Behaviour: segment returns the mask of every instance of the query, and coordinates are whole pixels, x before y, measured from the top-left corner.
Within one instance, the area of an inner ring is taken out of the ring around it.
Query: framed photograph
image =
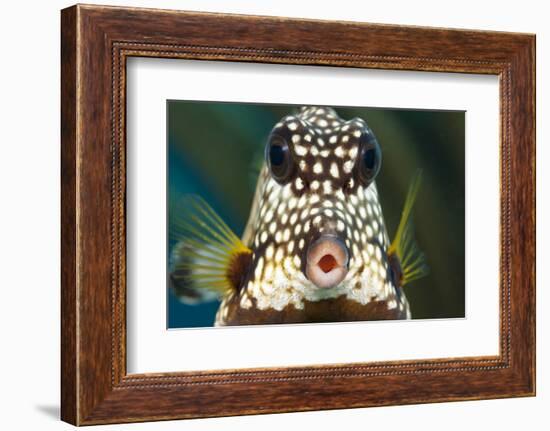
[[[62,420],[81,425],[527,396],[535,395],[535,36],[522,34],[80,5],[62,10],[62,347]]]

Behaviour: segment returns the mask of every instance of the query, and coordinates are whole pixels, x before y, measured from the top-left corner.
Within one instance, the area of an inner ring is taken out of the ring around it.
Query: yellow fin
[[[242,260],[243,255],[250,256],[252,252],[227,225],[205,200],[196,195],[183,195],[170,210],[170,225],[169,230],[171,239],[176,241],[171,256],[170,282],[175,292],[183,302],[192,303],[222,296],[237,288],[236,283],[240,274],[235,274],[235,270],[243,271]]]
[[[412,210],[420,188],[422,177],[422,171],[418,170],[410,184],[395,237],[388,250],[388,255],[396,255],[400,263],[402,275],[401,282],[402,286],[427,275],[429,271],[429,269],[425,262],[424,254],[419,249],[414,238],[414,232],[412,220]]]

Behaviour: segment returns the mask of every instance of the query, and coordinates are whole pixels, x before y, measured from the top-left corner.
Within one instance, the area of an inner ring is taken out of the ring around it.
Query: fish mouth
[[[323,235],[311,243],[307,250],[305,272],[306,277],[319,288],[325,289],[337,286],[345,277],[348,271],[349,253],[347,248],[341,239],[334,235]]]

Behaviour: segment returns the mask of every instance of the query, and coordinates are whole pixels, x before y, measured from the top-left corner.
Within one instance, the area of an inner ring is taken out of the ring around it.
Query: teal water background
[[[389,235],[392,239],[398,223],[408,186],[417,169],[423,169],[423,182],[414,210],[415,235],[418,245],[425,254],[430,270],[429,276],[405,286],[414,319],[465,317],[465,113],[461,111],[435,111],[394,109],[334,107],[342,119],[363,118],[377,136],[383,155],[382,167],[376,181]],[[168,201],[176,195],[195,193],[201,195],[218,213],[238,236],[243,232],[252,200],[258,167],[262,160],[265,142],[272,128],[283,116],[296,112],[298,106],[233,103],[176,101],[171,99],[167,104]],[[219,303],[213,302],[197,305],[184,305],[169,289],[167,328],[180,328],[212,326]],[[174,244],[168,241],[168,254]]]

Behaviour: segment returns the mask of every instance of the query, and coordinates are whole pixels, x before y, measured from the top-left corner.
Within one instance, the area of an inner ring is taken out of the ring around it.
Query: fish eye
[[[270,136],[266,149],[266,159],[270,169],[271,173],[275,180],[281,184],[285,184],[290,178],[293,172],[293,164],[292,155],[287,141],[281,136],[274,134]]]
[[[380,147],[376,139],[372,133],[363,133],[360,139],[358,157],[357,163],[359,176],[364,185],[369,185],[377,175],[381,167],[382,155]]]

